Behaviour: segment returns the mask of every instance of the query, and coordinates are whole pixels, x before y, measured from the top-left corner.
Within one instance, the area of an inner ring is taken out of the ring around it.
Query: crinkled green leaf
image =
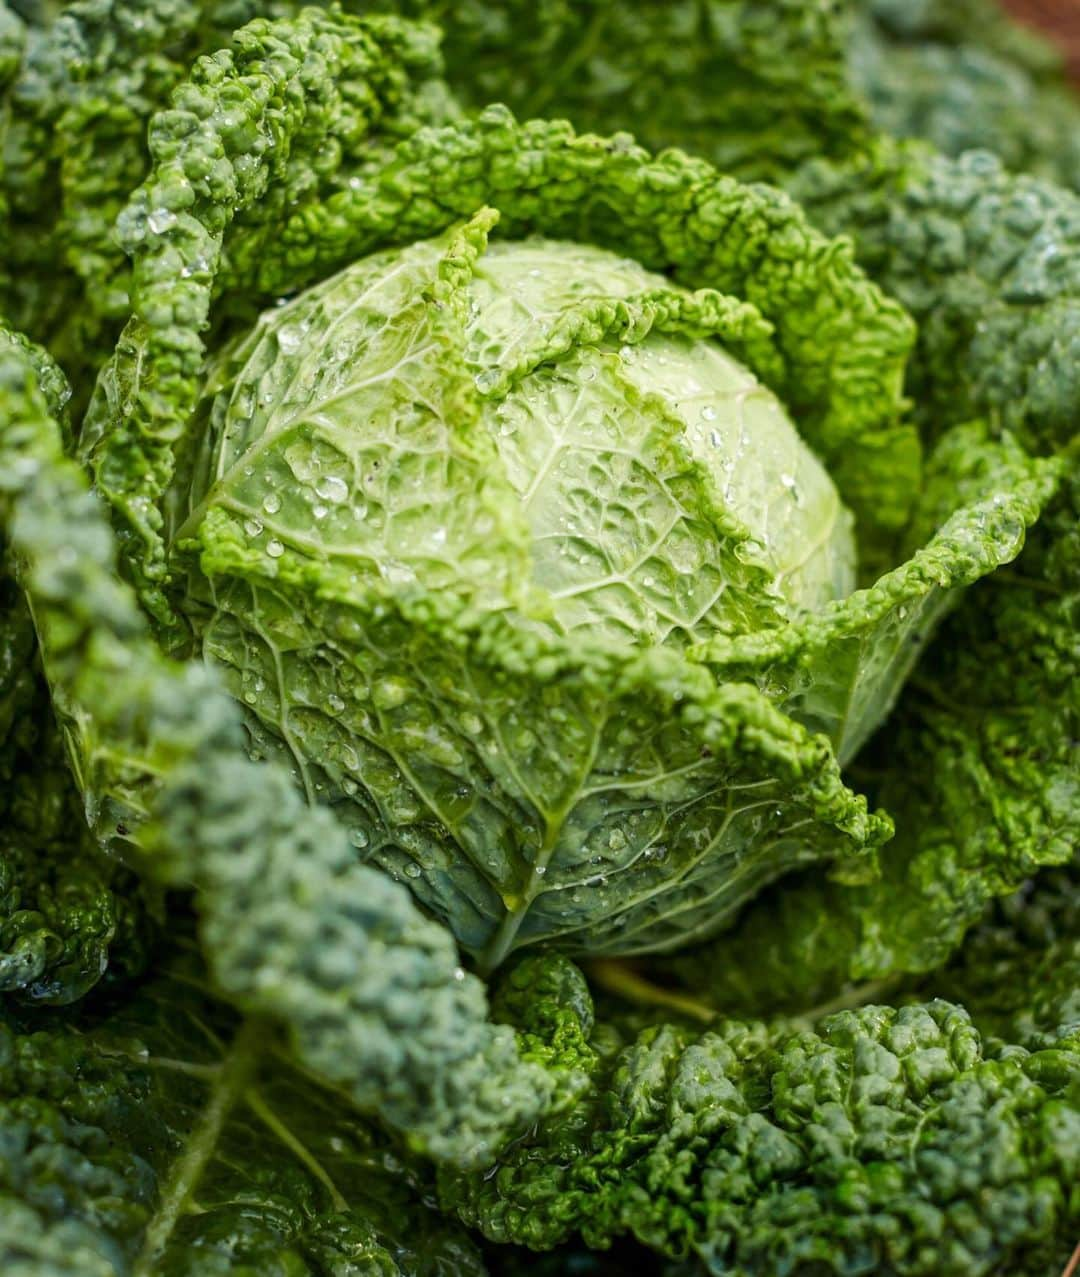
[[[175,487],[174,542],[194,536],[199,569],[178,605],[253,717],[257,742],[281,741],[310,796],[347,806],[358,851],[406,881],[489,967],[515,946],[551,938],[584,950],[666,948],[715,923],[760,883],[794,861],[871,849],[886,831],[840,783],[828,751],[746,686],[723,686],[677,656],[686,635],[770,625],[828,586],[842,549],[797,563],[810,529],[836,527],[837,495],[766,390],[720,350],[693,344],[690,334],[712,330],[772,362],[760,316],[713,293],[688,294],[594,249],[558,248],[576,285],[524,287],[549,249],[541,240],[483,256],[483,222],[443,239],[368,259],[267,317],[210,377],[211,400],[197,417]],[[772,511],[788,494],[784,470],[821,489],[825,511]],[[723,490],[751,432],[762,450],[739,506]],[[696,372],[702,405],[680,398],[688,374]],[[663,372],[687,363],[669,390]],[[761,409],[743,409],[744,394],[756,392]]]
[[[996,902],[943,971],[931,973],[919,984],[955,999],[962,999],[984,1032],[1032,1050],[1073,1046],[1080,1041],[1080,892],[1075,861],[1063,869],[1047,871],[1027,883],[1019,891]]]
[[[1080,185],[1080,101],[1064,79],[1061,50],[1030,27],[1011,20],[998,0],[862,0],[853,7],[848,67],[852,86],[866,101],[875,127],[891,136],[924,138],[948,156],[979,148],[993,151],[1011,171],[1029,171],[1074,188]]]
[[[696,652],[720,677],[756,679],[788,713],[830,738],[842,764],[850,761],[884,720],[942,616],[956,604],[959,591],[1017,557],[1029,529],[1056,488],[1063,467],[1055,460],[1032,460],[1008,437],[995,442],[979,424],[951,430],[928,460],[926,484],[908,534],[912,557],[868,588],[827,604],[820,612],[782,629],[708,641]]]
[[[592,1049],[591,1088],[571,1112],[550,1117],[502,1158],[493,1176],[440,1176],[441,1200],[489,1237],[545,1248],[579,1233],[595,1248],[626,1232],[671,1256],[697,1255],[707,1273],[771,1274],[783,1271],[853,1274],[875,1271],[926,1276],[1048,1272],[1066,1261],[1080,1216],[1076,1190],[1079,1062],[1075,1044],[1035,1051],[984,1043],[964,1010],[940,999],[899,1009],[875,1005],[827,1016],[813,1031],[726,1020],[705,1034],[662,1023],[639,1031],[591,1023],[591,1009],[576,994],[556,1010],[549,1002],[569,981],[544,974],[565,959],[527,959],[539,991],[511,1003],[527,1038],[555,1030],[576,1062]],[[566,1030],[577,1006],[577,1039]]]
[[[919,338],[907,385],[927,434],[982,416],[1011,430],[1030,451],[1046,451],[1066,445],[1076,432],[1075,405],[1079,394],[1077,350],[1080,331],[1080,196],[1040,179],[1010,174],[990,155],[978,151],[952,160],[916,144],[901,146],[884,142],[848,165],[808,164],[788,185],[814,222],[834,234],[851,234],[865,269],[891,294],[902,301],[919,323]]]
[[[130,308],[130,266],[113,230],[117,215],[150,167],[146,122],[163,107],[197,55],[229,47],[234,31],[255,17],[269,18],[295,14],[302,6],[289,0],[76,0],[57,15],[42,15],[25,30],[5,5],[0,27],[0,86],[9,67],[12,82],[0,104],[0,116],[6,123],[3,160],[0,164],[0,205],[6,203],[11,247],[0,267],[0,307],[14,324],[48,345],[75,380],[77,403],[84,407],[98,367],[105,361]],[[406,131],[425,119],[444,119],[454,110],[433,77],[439,72],[434,37],[417,33],[412,39],[414,79],[403,76],[398,95],[391,90],[393,121],[386,124]],[[343,156],[321,155],[317,180],[330,184]]]
[[[51,1277],[69,1273],[133,1277],[241,1277],[326,1277],[348,1271],[390,1277],[484,1277],[483,1261],[465,1235],[423,1205],[424,1188],[383,1138],[353,1117],[337,1096],[295,1072],[268,1026],[240,1022],[202,989],[197,965],[186,961],[157,976],[128,1001],[95,1003],[79,1017],[5,1015],[0,1022],[0,1257],[5,1273]]]
[[[222,284],[273,293],[285,291],[377,248],[431,236],[488,204],[500,211],[500,232],[513,239],[530,232],[611,248],[652,270],[663,270],[685,288],[712,288],[754,305],[771,324],[782,365],[763,379],[780,396],[807,443],[823,458],[841,494],[862,521],[867,541],[904,525],[919,477],[919,447],[913,431],[903,420],[899,386],[911,336],[908,318],[850,266],[848,245],[818,237],[784,195],[763,187],[747,187],[676,151],[653,157],[624,138],[577,137],[564,123],[541,121],[519,124],[502,108],[492,108],[470,123],[418,131],[362,181],[287,220],[273,246],[249,260],[235,257],[227,264]]]
[[[90,835],[81,814],[81,801],[68,770],[40,665],[31,615],[12,576],[0,575],[0,992],[31,1002],[62,1004],[78,999],[105,975],[127,978],[145,968],[155,929],[156,906],[152,897],[118,861],[102,853]],[[34,362],[51,411],[60,414],[67,397],[66,384],[56,368],[25,342],[0,333],[0,346],[13,357]]]
[[[447,76],[461,99],[477,107],[503,101],[521,116],[567,117],[580,129],[605,134],[618,127],[629,129],[650,149],[678,146],[712,160],[722,171],[772,180],[810,155],[844,156],[868,135],[862,106],[845,84],[844,29],[832,0],[673,0],[637,0],[632,6],[603,0],[583,4],[560,0],[486,2],[482,0],[400,0],[393,6],[406,14],[434,18],[446,31]]]
[[[151,956],[160,921],[160,909],[154,890],[142,884],[118,860],[103,853],[87,830],[63,754],[48,721],[50,711],[41,694],[32,708],[39,727],[30,734],[35,747],[33,762],[21,755],[14,774],[6,779],[6,810],[0,821],[0,992],[26,1002],[60,1005],[76,1001],[101,980],[124,980],[142,972]]]
[[[136,320],[96,399],[84,437],[100,485],[146,539],[142,597],[160,620],[190,609],[175,585],[166,600],[158,501],[179,457],[182,468],[167,503],[184,511],[170,525],[182,551],[197,533],[210,624],[195,618],[203,648],[235,669],[238,693],[291,754],[309,796],[352,802],[356,849],[415,882],[417,893],[490,966],[517,943],[579,931],[588,946],[630,949],[667,945],[716,922],[761,881],[801,859],[855,855],[885,833],[839,781],[827,751],[746,688],[725,688],[666,653],[557,641],[507,612],[525,538],[493,475],[478,486],[468,473],[493,470],[491,441],[479,442],[480,401],[543,362],[620,333],[633,345],[648,329],[724,333],[781,394],[809,444],[822,453],[873,545],[887,540],[904,520],[918,472],[918,448],[896,392],[910,331],[905,317],[850,268],[844,246],[818,240],[782,195],[743,187],[675,154],[654,159],[625,142],[574,137],[564,126],[520,126],[498,109],[472,124],[418,132],[327,199],[306,199],[267,235],[222,237],[230,216],[260,193],[279,201],[307,153],[253,164],[236,129],[188,129],[182,110],[158,116],[159,166],[120,220],[136,259]],[[455,364],[455,315],[475,248],[467,234],[392,325],[378,309],[411,279],[404,273],[381,300],[346,314],[372,331],[338,327],[337,347],[318,369],[303,331],[344,295],[332,282],[268,322],[210,389],[224,389],[219,407],[189,415],[201,388],[202,326],[213,290],[229,301],[283,291],[376,247],[444,229],[492,197],[511,235],[530,229],[610,243],[616,239],[646,264],[667,265],[681,282],[733,291],[734,301],[703,293],[692,303],[655,285],[610,312],[560,306],[559,325],[524,335],[524,345],[479,371]],[[293,25],[253,27],[239,60],[204,63],[176,98],[212,115],[248,58],[279,52],[246,101],[251,115],[287,135],[338,136],[337,99],[286,93],[317,62],[315,35],[330,40],[358,77],[380,74],[369,27],[310,14]],[[239,180],[176,217],[165,205],[220,149]],[[236,413],[253,423],[233,452],[199,433],[222,423],[229,375],[238,379]],[[662,474],[683,472],[690,515],[718,522],[661,423]],[[328,428],[330,408],[384,423],[389,436],[366,443]],[[622,628],[637,631],[661,602],[646,563]],[[125,416],[125,369],[152,368],[156,383]],[[688,623],[715,592],[709,575],[686,574]],[[294,490],[292,478],[329,467],[319,448],[337,453],[346,469]],[[342,378],[370,345],[375,382]],[[655,557],[666,580],[687,547],[668,544]],[[449,424],[453,479],[432,444]],[[753,576],[724,545],[732,582]],[[759,785],[746,829],[741,792]],[[602,888],[617,873],[620,909]],[[443,552],[423,537],[455,534]],[[198,490],[185,511],[183,485],[190,477]],[[752,594],[731,588],[733,613]],[[348,651],[360,642],[370,653],[361,664]],[[555,754],[548,721],[564,736]],[[257,731],[257,752],[276,747]],[[452,521],[439,512],[454,497]]]
[[[91,461],[97,487],[114,510],[128,566],[151,613],[164,625],[170,618],[159,588],[163,576],[158,501],[171,476],[173,449],[193,404],[212,289],[231,228],[230,253],[262,253],[268,238],[277,236],[286,208],[297,214],[332,187],[341,164],[359,165],[394,133],[394,112],[403,105],[408,128],[425,117],[415,109],[414,78],[431,79],[435,33],[379,16],[366,21],[308,9],[293,22],[254,21],[235,34],[232,49],[197,60],[189,77],[172,94],[172,106],[155,114],[148,131],[152,171],[116,221],[119,243],[132,258],[131,313],[112,358],[102,370],[79,442]]]
[[[680,973],[721,1007],[767,1013],[780,1007],[801,1010],[832,996],[849,980],[879,979],[902,971],[926,971],[944,961],[994,898],[1013,891],[1040,867],[1064,864],[1074,857],[1080,820],[1080,535],[1080,494],[1074,470],[1014,566],[974,588],[950,619],[920,669],[917,684],[870,755],[882,770],[877,795],[895,815],[898,833],[883,855],[881,882],[851,889],[808,876],[791,880],[747,909],[735,929],[710,948],[675,960]],[[741,961],[752,950],[754,963]]]

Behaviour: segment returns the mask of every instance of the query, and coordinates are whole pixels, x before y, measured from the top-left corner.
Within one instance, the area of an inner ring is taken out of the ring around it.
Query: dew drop
[[[338,694],[331,693],[327,699],[327,705],[328,711],[332,714],[340,714],[345,708],[345,702]]]
[[[349,492],[348,484],[338,476],[328,475],[319,480],[315,488],[317,495],[333,504],[340,504],[348,498]]]
[[[404,874],[409,878],[414,880],[419,878],[422,873],[420,866],[411,862],[404,867]]]
[[[253,537],[258,537],[264,531],[264,525],[258,518],[248,518],[244,524],[244,529],[248,536]]]
[[[158,208],[151,211],[147,219],[150,229],[157,234],[161,234],[170,228],[176,223],[177,219],[174,213],[167,209]]]
[[[278,512],[281,508],[281,498],[276,492],[267,494],[262,503],[263,510],[268,514],[272,515]]]
[[[398,708],[408,700],[410,691],[409,685],[401,679],[390,677],[378,680],[373,689],[373,699],[377,707],[384,709],[391,709]]]
[[[369,843],[369,836],[363,827],[359,826],[353,826],[349,831],[348,837],[351,844],[358,849],[362,849],[367,847]]]
[[[279,540],[275,538],[269,541],[266,546],[266,552],[268,556],[275,559],[280,558],[284,551],[283,543]]]
[[[718,413],[714,405],[708,404],[702,407],[700,411],[700,416],[703,421],[713,421],[717,419]]]
[[[299,440],[285,449],[284,457],[296,478],[302,483],[313,483],[320,473],[321,463],[319,457],[308,440]]]
[[[277,339],[280,349],[287,354],[295,353],[303,343],[303,332],[293,325],[285,325],[277,331]]]

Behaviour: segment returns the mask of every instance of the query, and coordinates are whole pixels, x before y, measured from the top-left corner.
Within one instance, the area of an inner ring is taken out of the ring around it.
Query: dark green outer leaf
[[[184,960],[124,1002],[99,1001],[76,1018],[50,1015],[0,1020],[0,1259],[5,1273],[51,1277],[66,1273],[136,1277],[331,1277],[350,1272],[372,1277],[484,1277],[480,1256],[460,1231],[438,1219],[422,1202],[423,1190],[382,1138],[361,1124],[337,1096],[300,1077],[276,1050],[276,1037],[264,1026],[238,1024],[231,1012],[212,1001],[201,985],[198,965]]]
[[[1028,171],[1075,189],[1080,183],[1080,101],[1065,80],[1060,50],[1030,27],[1011,20],[997,0],[859,0],[847,47],[850,85],[867,104],[876,129],[896,137],[920,137],[953,157],[976,147],[994,152],[1011,171]]]
[[[721,1020],[706,1034],[673,1025],[592,1024],[592,1009],[575,988],[564,959],[528,959],[513,975],[504,1006],[518,1021],[530,1050],[561,1050],[590,1073],[590,1087],[569,1112],[550,1116],[502,1158],[494,1176],[439,1176],[442,1201],[491,1237],[545,1248],[578,1233],[595,1248],[626,1232],[671,1256],[695,1255],[716,1276],[889,1273],[890,1277],[1000,1277],[1005,1273],[1045,1274],[1065,1262],[1080,1222],[1080,1196],[1075,1189],[1080,1129],[1080,1058],[1074,1041],[1031,1053],[1018,1046],[985,1045],[964,1010],[940,999],[901,1008],[871,1006],[827,1016],[814,1031]]]
[[[919,324],[919,340],[907,384],[928,437],[950,424],[980,417],[1011,430],[1030,451],[1045,452],[1067,445],[1076,430],[1075,404],[1080,400],[1080,197],[1048,182],[1010,174],[989,154],[975,151],[954,161],[919,145],[882,142],[846,166],[810,162],[786,184],[815,223],[832,233],[852,235],[860,261],[881,286],[904,303]]]

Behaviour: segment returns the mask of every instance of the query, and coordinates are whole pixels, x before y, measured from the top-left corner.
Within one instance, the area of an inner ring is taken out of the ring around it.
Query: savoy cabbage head
[[[772,392],[732,351],[774,376],[780,364],[766,322],[754,306],[708,289],[691,293],[601,248],[540,239],[486,242],[495,215],[483,211],[462,228],[363,259],[263,316],[251,335],[216,358],[167,499],[169,547],[190,572],[177,605],[248,711],[258,749],[279,742],[310,798],[339,803],[357,850],[405,880],[491,966],[519,942],[554,939],[583,950],[652,948],[718,921],[756,885],[791,863],[871,847],[881,828],[841,786],[828,754],[751,689],[715,682],[687,660],[688,649],[713,637],[775,630],[852,592],[856,552],[850,511]],[[829,810],[792,767],[807,766],[828,788]],[[759,746],[731,732],[759,723]]]
[[[253,754],[282,756],[309,800],[337,808],[358,857],[399,878],[488,970],[519,946],[544,942],[591,955],[667,949],[713,933],[762,885],[791,868],[821,863],[846,881],[867,877],[890,826],[839,773],[883,719],[936,621],[960,587],[1016,555],[1056,471],[974,425],[947,436],[924,463],[899,390],[911,321],[780,193],[741,185],[675,152],[653,158],[624,139],[577,138],[565,125],[520,124],[495,108],[470,123],[418,130],[321,205],[300,208],[259,257],[226,250],[218,264],[172,205],[176,165],[202,163],[203,136],[173,138],[175,153],[138,193],[120,222],[135,260],[136,316],[99,384],[80,443],[101,489],[131,528],[132,572],[168,646],[198,652],[222,669],[246,716]],[[225,291],[214,307],[239,314],[259,292],[291,294],[239,331],[151,400],[129,393],[156,342],[184,352],[197,335],[178,320],[197,289]],[[96,784],[92,727],[79,746],[103,832],[137,828],[139,776]],[[303,222],[303,264],[290,259]]]

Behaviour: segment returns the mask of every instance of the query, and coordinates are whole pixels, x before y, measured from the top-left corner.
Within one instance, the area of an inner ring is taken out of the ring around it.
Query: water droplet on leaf
[[[315,488],[317,495],[333,504],[340,504],[348,498],[349,492],[348,484],[339,476],[329,475],[319,480]]]
[[[277,335],[278,344],[283,353],[288,354],[295,353],[303,343],[303,333],[301,329],[290,325],[286,325],[278,330]]]

